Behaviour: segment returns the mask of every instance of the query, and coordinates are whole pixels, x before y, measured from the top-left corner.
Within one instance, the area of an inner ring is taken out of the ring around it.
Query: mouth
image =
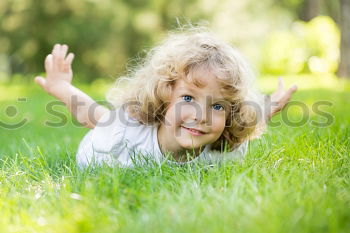
[[[196,129],[184,127],[185,126],[181,126],[181,128],[185,129],[187,131],[192,135],[194,136],[198,136],[206,134],[206,132]]]

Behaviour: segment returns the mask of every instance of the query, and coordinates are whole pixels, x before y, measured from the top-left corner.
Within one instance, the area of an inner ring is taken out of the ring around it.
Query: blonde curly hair
[[[129,102],[127,109],[128,115],[143,124],[151,124],[163,122],[165,114],[170,102],[173,87],[178,79],[183,78],[198,86],[201,84],[196,80],[189,74],[197,68],[205,68],[217,78],[221,87],[221,91],[226,101],[231,102],[231,108],[226,121],[226,126],[222,134],[218,140],[212,144],[212,149],[221,151],[224,149],[230,151],[236,148],[243,142],[261,134],[265,125],[261,117],[263,100],[262,96],[254,87],[254,76],[243,58],[234,48],[216,38],[210,32],[193,30],[195,31],[190,31],[172,34],[158,46],[150,50],[143,62],[126,76],[119,78],[116,83],[116,87],[111,89],[106,98],[114,105],[119,106]],[[126,86],[124,85],[123,81],[127,81]]]

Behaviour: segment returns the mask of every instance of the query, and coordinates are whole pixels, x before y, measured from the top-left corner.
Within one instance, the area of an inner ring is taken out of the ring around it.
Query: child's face
[[[174,152],[185,149],[198,149],[219,139],[225,128],[225,124],[229,109],[229,104],[224,99],[220,91],[220,87],[216,80],[215,76],[204,70],[199,69],[193,74],[195,79],[199,80],[206,86],[202,87],[198,87],[192,83],[189,83],[182,79],[177,80],[173,88],[171,100],[166,114],[164,123],[161,125],[163,134],[161,137],[166,137],[161,140],[166,144],[162,147]]]

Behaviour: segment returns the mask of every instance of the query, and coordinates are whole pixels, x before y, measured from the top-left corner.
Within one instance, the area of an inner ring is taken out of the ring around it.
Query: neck
[[[203,151],[204,147],[189,149],[183,148],[168,137],[166,130],[163,124],[160,124],[157,131],[158,143],[160,147],[160,149],[163,155],[170,155],[173,160],[180,162],[184,162],[189,161],[196,157]]]

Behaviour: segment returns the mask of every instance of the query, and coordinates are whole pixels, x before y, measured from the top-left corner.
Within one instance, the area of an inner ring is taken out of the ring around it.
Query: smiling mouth
[[[197,130],[192,128],[188,128],[183,126],[180,126],[183,128],[193,135],[197,136],[202,135],[207,133],[200,130]]]

